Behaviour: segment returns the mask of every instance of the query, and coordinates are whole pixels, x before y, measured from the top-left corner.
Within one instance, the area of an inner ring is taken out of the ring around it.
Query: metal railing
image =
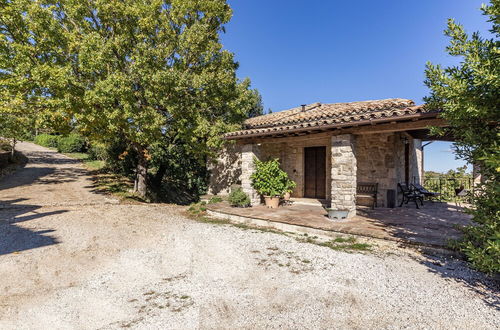
[[[465,190],[470,192],[469,196],[472,196],[474,187],[473,180],[472,178],[459,178],[435,177],[430,177],[426,176],[423,181],[423,185],[427,190],[440,193],[439,200],[442,201],[456,201],[458,192]],[[469,198],[465,199],[470,202]]]

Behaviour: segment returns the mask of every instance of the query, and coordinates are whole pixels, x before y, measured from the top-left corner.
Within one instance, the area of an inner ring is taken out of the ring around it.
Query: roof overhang
[[[280,126],[263,128],[256,128],[237,131],[226,134],[223,138],[227,140],[238,140],[252,138],[277,137],[275,138],[302,135],[331,131],[335,131],[339,134],[355,133],[359,134],[368,133],[375,133],[380,132],[373,126],[386,126],[382,129],[387,132],[411,130],[426,129],[430,126],[447,126],[445,121],[438,118],[439,112],[435,111],[433,112],[419,112],[414,114],[377,118],[373,118],[365,120],[342,122],[322,125],[321,122],[303,123],[299,125]]]

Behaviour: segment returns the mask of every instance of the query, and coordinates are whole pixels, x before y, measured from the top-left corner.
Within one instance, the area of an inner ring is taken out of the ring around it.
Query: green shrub
[[[70,134],[69,136],[60,138],[57,146],[58,152],[71,153],[80,152],[84,152],[86,148],[86,143],[85,139],[81,136],[77,134]]]
[[[11,146],[10,142],[6,140],[0,139],[0,151],[11,151]]]
[[[287,179],[285,182],[285,193],[292,193],[294,188],[296,187],[296,183],[292,180],[288,178]]]
[[[240,188],[234,190],[229,194],[228,199],[229,202],[231,206],[240,207],[248,207],[250,204],[250,199],[248,195]]]
[[[214,204],[222,202],[224,200],[219,196],[214,196],[209,200],[208,204]]]
[[[457,248],[465,254],[472,267],[483,272],[493,275],[500,275],[500,211],[499,207],[500,203],[500,184],[497,176],[491,175],[487,176],[493,179],[477,186],[473,197],[475,207],[467,210],[468,213],[472,214],[474,224],[462,228],[464,235],[460,240],[453,242],[452,247]]]
[[[93,143],[90,147],[87,152],[89,156],[89,159],[96,160],[106,161],[109,157],[107,148],[105,144],[95,143]]]
[[[291,191],[295,185],[293,181],[289,179],[287,173],[280,168],[280,164],[278,159],[274,159],[267,161],[259,161],[258,159],[254,159],[255,171],[251,176],[252,184],[255,189],[262,195],[267,196],[283,196],[284,192]]]
[[[37,136],[36,136],[34,140],[35,143],[42,146],[47,147],[56,148],[58,147],[58,143],[60,139],[60,136],[45,134],[41,134]]]

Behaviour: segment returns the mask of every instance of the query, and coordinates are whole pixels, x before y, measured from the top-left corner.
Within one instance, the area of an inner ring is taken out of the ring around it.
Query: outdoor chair
[[[467,202],[471,200],[472,194],[470,190],[469,189],[465,189],[462,185],[460,188],[455,188],[455,205],[459,207],[462,207],[462,201],[466,201]]]
[[[415,191],[416,191],[425,197],[426,197],[430,200],[439,198],[441,195],[441,194],[437,192],[433,192],[429,191],[424,187],[421,185],[417,183],[412,184],[412,187],[413,185]]]
[[[423,195],[417,191],[413,189],[412,189],[405,183],[398,183],[398,186],[403,196],[401,203],[399,206],[400,208],[406,202],[407,205],[409,201],[414,201],[417,209],[419,209],[418,202],[419,200],[421,204],[423,207]]]

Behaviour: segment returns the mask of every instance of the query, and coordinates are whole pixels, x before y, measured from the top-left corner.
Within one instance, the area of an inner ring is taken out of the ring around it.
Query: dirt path
[[[80,162],[48,149],[31,143],[22,142],[17,145],[17,149],[30,159],[27,165],[13,174],[0,181],[0,208],[9,205],[28,205],[47,206],[116,203],[116,200],[93,192],[92,179],[82,167]]]
[[[463,262],[450,259],[423,257],[414,252],[395,248],[389,251],[383,251],[375,247],[372,253],[348,253],[298,241],[285,235],[191,221],[182,215],[183,208],[166,205],[122,205],[92,191],[90,179],[78,163],[43,148],[23,143],[22,148],[31,160],[25,168],[0,182],[0,300],[0,329],[112,329],[125,327],[146,329],[247,328],[344,328],[354,329],[369,328],[496,329],[500,327],[499,298],[495,287],[479,274],[468,269]]]

